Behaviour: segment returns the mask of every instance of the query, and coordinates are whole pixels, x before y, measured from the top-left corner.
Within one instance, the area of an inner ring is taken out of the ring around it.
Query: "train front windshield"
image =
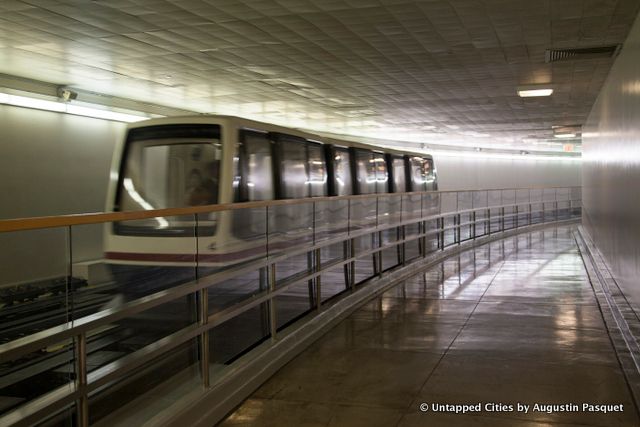
[[[119,182],[117,206],[120,211],[157,209],[206,205],[218,203],[220,164],[222,154],[219,126],[205,125],[187,127],[174,125],[133,129],[128,135]],[[193,215],[184,217],[158,218],[120,223],[116,227],[116,234],[184,236],[193,235]],[[207,230],[201,227],[198,233],[213,234],[215,224],[211,220]]]

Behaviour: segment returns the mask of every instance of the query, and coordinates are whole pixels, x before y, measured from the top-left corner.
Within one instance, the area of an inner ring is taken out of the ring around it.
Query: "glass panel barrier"
[[[414,262],[443,246],[455,245],[475,237],[545,221],[563,220],[580,215],[580,190],[575,188],[551,188],[375,195],[289,202],[268,202],[263,206],[207,212],[207,206],[183,210],[189,214],[144,218],[149,212],[117,216],[123,221],[0,233],[2,248],[11,248],[2,259],[0,357],[0,390],[4,414],[15,414],[38,397],[71,394],[71,401],[53,398],[46,425],[82,425],[85,416],[90,423],[114,424],[124,422],[135,425],[142,419],[154,419],[182,396],[231,374],[234,362],[257,347],[268,348],[298,319],[309,318],[344,297],[354,283],[365,284],[366,280],[404,262]],[[443,261],[441,275],[447,279],[439,293],[458,298],[476,291],[466,285],[485,265],[476,262],[473,271],[464,256]],[[504,256],[505,246],[498,243],[484,246],[477,254],[481,256]],[[75,382],[87,381],[87,393],[75,389]],[[46,330],[42,338],[32,334]],[[355,263],[345,262],[354,255]]]
[[[530,223],[535,224],[540,223],[544,221],[544,217],[543,212],[544,208],[543,197],[543,193],[542,189],[530,189],[530,201],[531,205],[530,218]]]
[[[2,254],[0,281],[0,344],[9,342],[20,337],[35,333],[66,322],[70,319],[72,308],[69,302],[70,297],[76,292],[87,287],[87,282],[81,278],[74,278],[70,273],[71,248],[70,243],[70,230],[65,228],[35,230],[0,233],[0,248],[4,248]]]
[[[502,205],[504,206],[503,211],[505,216],[503,221],[505,231],[516,227],[516,223],[515,218],[516,209],[514,205],[516,204],[516,194],[515,190],[510,189],[508,190],[502,190]]]

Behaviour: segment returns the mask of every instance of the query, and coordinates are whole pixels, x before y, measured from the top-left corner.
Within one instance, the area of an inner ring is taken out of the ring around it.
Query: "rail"
[[[126,390],[134,394],[149,391],[142,385],[162,371],[163,378],[178,384],[189,383],[197,396],[232,374],[234,363],[262,346],[272,346],[302,323],[389,271],[417,262],[434,253],[477,238],[542,223],[570,220],[581,214],[581,191],[578,187],[427,192],[335,197],[246,203],[148,211],[87,214],[0,221],[0,237],[60,228],[67,232],[59,250],[67,254],[66,283],[73,279],[74,239],[89,226],[94,237],[114,228],[111,224],[157,218],[179,217],[193,232],[179,240],[159,237],[153,246],[132,250],[113,242],[104,242],[106,253],[117,259],[106,262],[115,269],[108,288],[125,294],[143,282],[138,293],[113,306],[96,306],[89,314],[74,313],[74,298],[91,299],[95,290],[107,285],[96,282],[76,294],[67,284],[65,312],[69,320],[0,344],[0,379],[17,374],[11,366],[43,365],[55,355],[66,355],[61,375],[41,390],[27,394],[0,417],[0,425],[28,425],[55,417],[74,418],[79,427],[106,420],[120,407],[111,408],[104,397]],[[124,351],[122,342],[133,341],[154,328],[153,337]],[[97,349],[109,330],[119,334],[107,351]],[[207,222],[218,224],[214,232],[204,232]],[[154,237],[148,234],[141,239],[126,235],[127,243]],[[183,257],[166,260],[168,250]],[[119,279],[118,269],[126,271],[126,279]],[[132,400],[123,398],[118,405],[126,406]],[[8,390],[20,389],[19,383],[12,383]]]

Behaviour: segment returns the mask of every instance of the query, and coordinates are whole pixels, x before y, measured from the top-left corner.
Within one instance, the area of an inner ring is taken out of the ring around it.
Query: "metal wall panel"
[[[636,308],[640,307],[640,226],[640,67],[640,20],[636,20],[628,38],[593,108],[583,132],[583,204],[583,223],[607,261],[618,283]]]
[[[528,159],[523,155],[521,159],[501,158],[466,157],[454,157],[435,154],[434,156],[438,175],[438,189],[444,191],[518,187],[519,188],[545,186],[581,186],[581,162],[574,160],[546,159]]]

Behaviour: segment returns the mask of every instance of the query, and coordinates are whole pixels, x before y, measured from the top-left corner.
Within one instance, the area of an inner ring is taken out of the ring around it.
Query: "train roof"
[[[163,125],[185,123],[200,123],[233,124],[239,127],[261,131],[274,132],[293,135],[309,140],[333,145],[368,149],[391,154],[402,155],[407,154],[427,158],[433,158],[430,154],[414,151],[407,151],[394,149],[342,138],[331,136],[327,136],[309,131],[272,124],[234,116],[224,115],[202,114],[198,115],[175,116],[151,119],[128,124],[127,129],[131,129],[154,125]]]

